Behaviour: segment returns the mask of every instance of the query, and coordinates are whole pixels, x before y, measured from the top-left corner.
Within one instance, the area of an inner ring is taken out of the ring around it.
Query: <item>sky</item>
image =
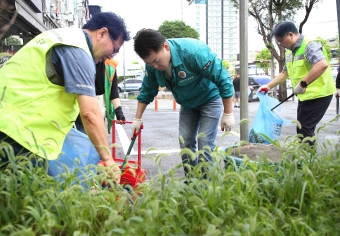
[[[186,8],[189,7],[186,0],[103,0],[90,0],[90,5],[101,5],[103,11],[111,11],[116,13],[124,19],[129,31],[131,31],[131,36],[135,35],[137,31],[143,28],[149,28],[156,29],[166,20],[182,20],[185,13]],[[338,30],[337,23],[336,0],[323,0],[323,2],[316,5],[318,6],[313,9],[307,22],[303,28],[303,34],[307,37],[311,39],[315,38],[319,36],[325,39],[334,38]],[[257,51],[261,50],[265,47],[261,36],[256,33],[256,24],[253,17],[249,17],[248,26],[248,51]],[[119,61],[123,61],[123,52],[124,50],[125,62],[140,61],[139,57],[133,52],[133,39],[124,44],[124,49],[114,58]],[[304,12],[299,12],[295,18],[298,25],[304,16]],[[121,67],[122,63],[118,66]]]

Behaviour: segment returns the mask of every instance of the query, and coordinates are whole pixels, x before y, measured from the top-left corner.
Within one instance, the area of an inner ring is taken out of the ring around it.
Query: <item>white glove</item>
[[[134,137],[134,134],[139,132],[142,121],[142,119],[136,119],[136,117],[133,121],[132,126],[132,137]]]
[[[301,94],[305,93],[306,89],[307,88],[303,88],[299,85],[301,84],[299,82],[294,89],[294,93],[295,95],[300,94]]]
[[[233,112],[228,114],[223,113],[223,115],[221,119],[221,130],[224,131],[224,130],[226,131],[230,131],[232,127],[235,123],[235,118],[234,120]]]

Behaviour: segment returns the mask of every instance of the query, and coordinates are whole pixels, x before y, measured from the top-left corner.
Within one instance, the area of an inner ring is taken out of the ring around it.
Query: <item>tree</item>
[[[6,34],[6,33],[14,23],[17,17],[18,13],[15,8],[14,1],[0,1],[0,16],[1,14],[0,21],[0,41]],[[10,20],[8,21],[7,22],[7,18],[8,16]]]
[[[317,3],[322,3],[323,0],[248,0],[249,3],[248,8],[248,12],[250,16],[254,18],[257,23],[257,29],[258,33],[262,36],[265,46],[269,49],[274,58],[278,61],[279,65],[279,71],[281,71],[283,67],[285,60],[285,50],[282,46],[277,44],[278,43],[273,44],[271,34],[273,27],[278,23],[283,20],[294,21],[294,17],[298,11],[304,9],[305,13],[304,19],[300,23],[298,28],[300,33],[302,33],[303,26],[306,23],[313,8]],[[286,82],[280,84],[279,91],[279,100],[283,100],[287,97]],[[234,6],[238,8],[239,0],[230,0],[234,2]]]
[[[223,60],[222,63],[223,67],[227,70],[229,70],[230,66],[230,64],[228,60]]]
[[[330,45],[329,46],[328,41],[320,37],[318,37],[314,40],[320,42],[321,42],[322,45],[326,51],[327,55],[327,57],[328,63],[332,58],[332,53]]]
[[[159,26],[158,31],[166,38],[192,38],[199,39],[199,33],[193,28],[188,25],[187,25],[182,21],[176,20],[174,21],[164,21],[160,27]]]
[[[2,41],[3,45],[21,45],[21,42],[18,38],[11,36],[7,38]]]
[[[259,52],[256,56],[256,66],[264,70],[266,74],[269,74],[268,71],[270,67],[271,53],[268,48],[265,48]]]

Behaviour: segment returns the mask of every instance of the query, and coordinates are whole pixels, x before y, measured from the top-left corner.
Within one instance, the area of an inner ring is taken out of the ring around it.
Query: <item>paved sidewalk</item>
[[[155,111],[155,101],[149,104],[143,116],[144,129],[142,131],[142,167],[147,170],[147,178],[158,175],[160,171],[165,172],[181,163],[181,159],[179,155],[178,126],[178,122],[180,105],[176,103],[176,108],[174,111],[173,100],[169,99],[158,99],[158,111]],[[324,143],[330,142],[328,145],[334,146],[335,143],[339,143],[339,137],[337,133],[340,129],[340,123],[337,121],[330,124],[317,134]],[[240,142],[240,138],[231,134],[223,137],[224,133],[219,129],[217,134],[216,145],[221,148],[229,147]],[[134,119],[137,106],[137,100],[125,99],[121,99],[124,115],[129,122]],[[296,119],[297,100],[294,101],[290,100],[281,105],[282,112],[279,114],[284,118],[292,120]],[[336,114],[335,101],[334,97],[331,104],[322,120],[317,127],[318,128],[335,118]],[[283,126],[280,138],[281,145],[287,137],[296,135],[296,125],[291,126]],[[259,101],[252,101],[248,106],[249,121],[252,122],[259,107]],[[232,130],[237,132],[240,128],[239,122],[240,120],[240,108],[234,108],[234,114],[236,123]],[[131,138],[131,125],[122,125],[123,133],[125,130],[126,135]],[[117,148],[117,157],[124,157],[125,155],[122,148]],[[157,155],[162,155],[160,166],[158,167],[154,160]],[[137,141],[133,148],[135,152],[130,158],[136,159]],[[176,175],[180,176],[184,175],[180,169]],[[120,144],[120,138],[117,136],[117,143]],[[111,135],[107,138],[111,141]],[[252,126],[249,123],[249,128]],[[144,153],[149,152],[148,155]]]

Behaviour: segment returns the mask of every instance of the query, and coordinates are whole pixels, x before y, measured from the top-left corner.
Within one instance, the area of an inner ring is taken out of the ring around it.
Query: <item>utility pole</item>
[[[338,35],[340,35],[340,0],[336,0],[337,9],[337,13],[338,29]],[[339,98],[336,98],[336,114],[339,114]]]
[[[248,0],[240,0],[240,8],[239,13],[240,19],[239,23],[240,35],[240,95],[241,99],[240,100],[241,104],[240,109],[240,120],[244,119],[248,119],[248,61]],[[240,141],[248,141],[249,126],[247,122],[243,122],[240,126]]]

